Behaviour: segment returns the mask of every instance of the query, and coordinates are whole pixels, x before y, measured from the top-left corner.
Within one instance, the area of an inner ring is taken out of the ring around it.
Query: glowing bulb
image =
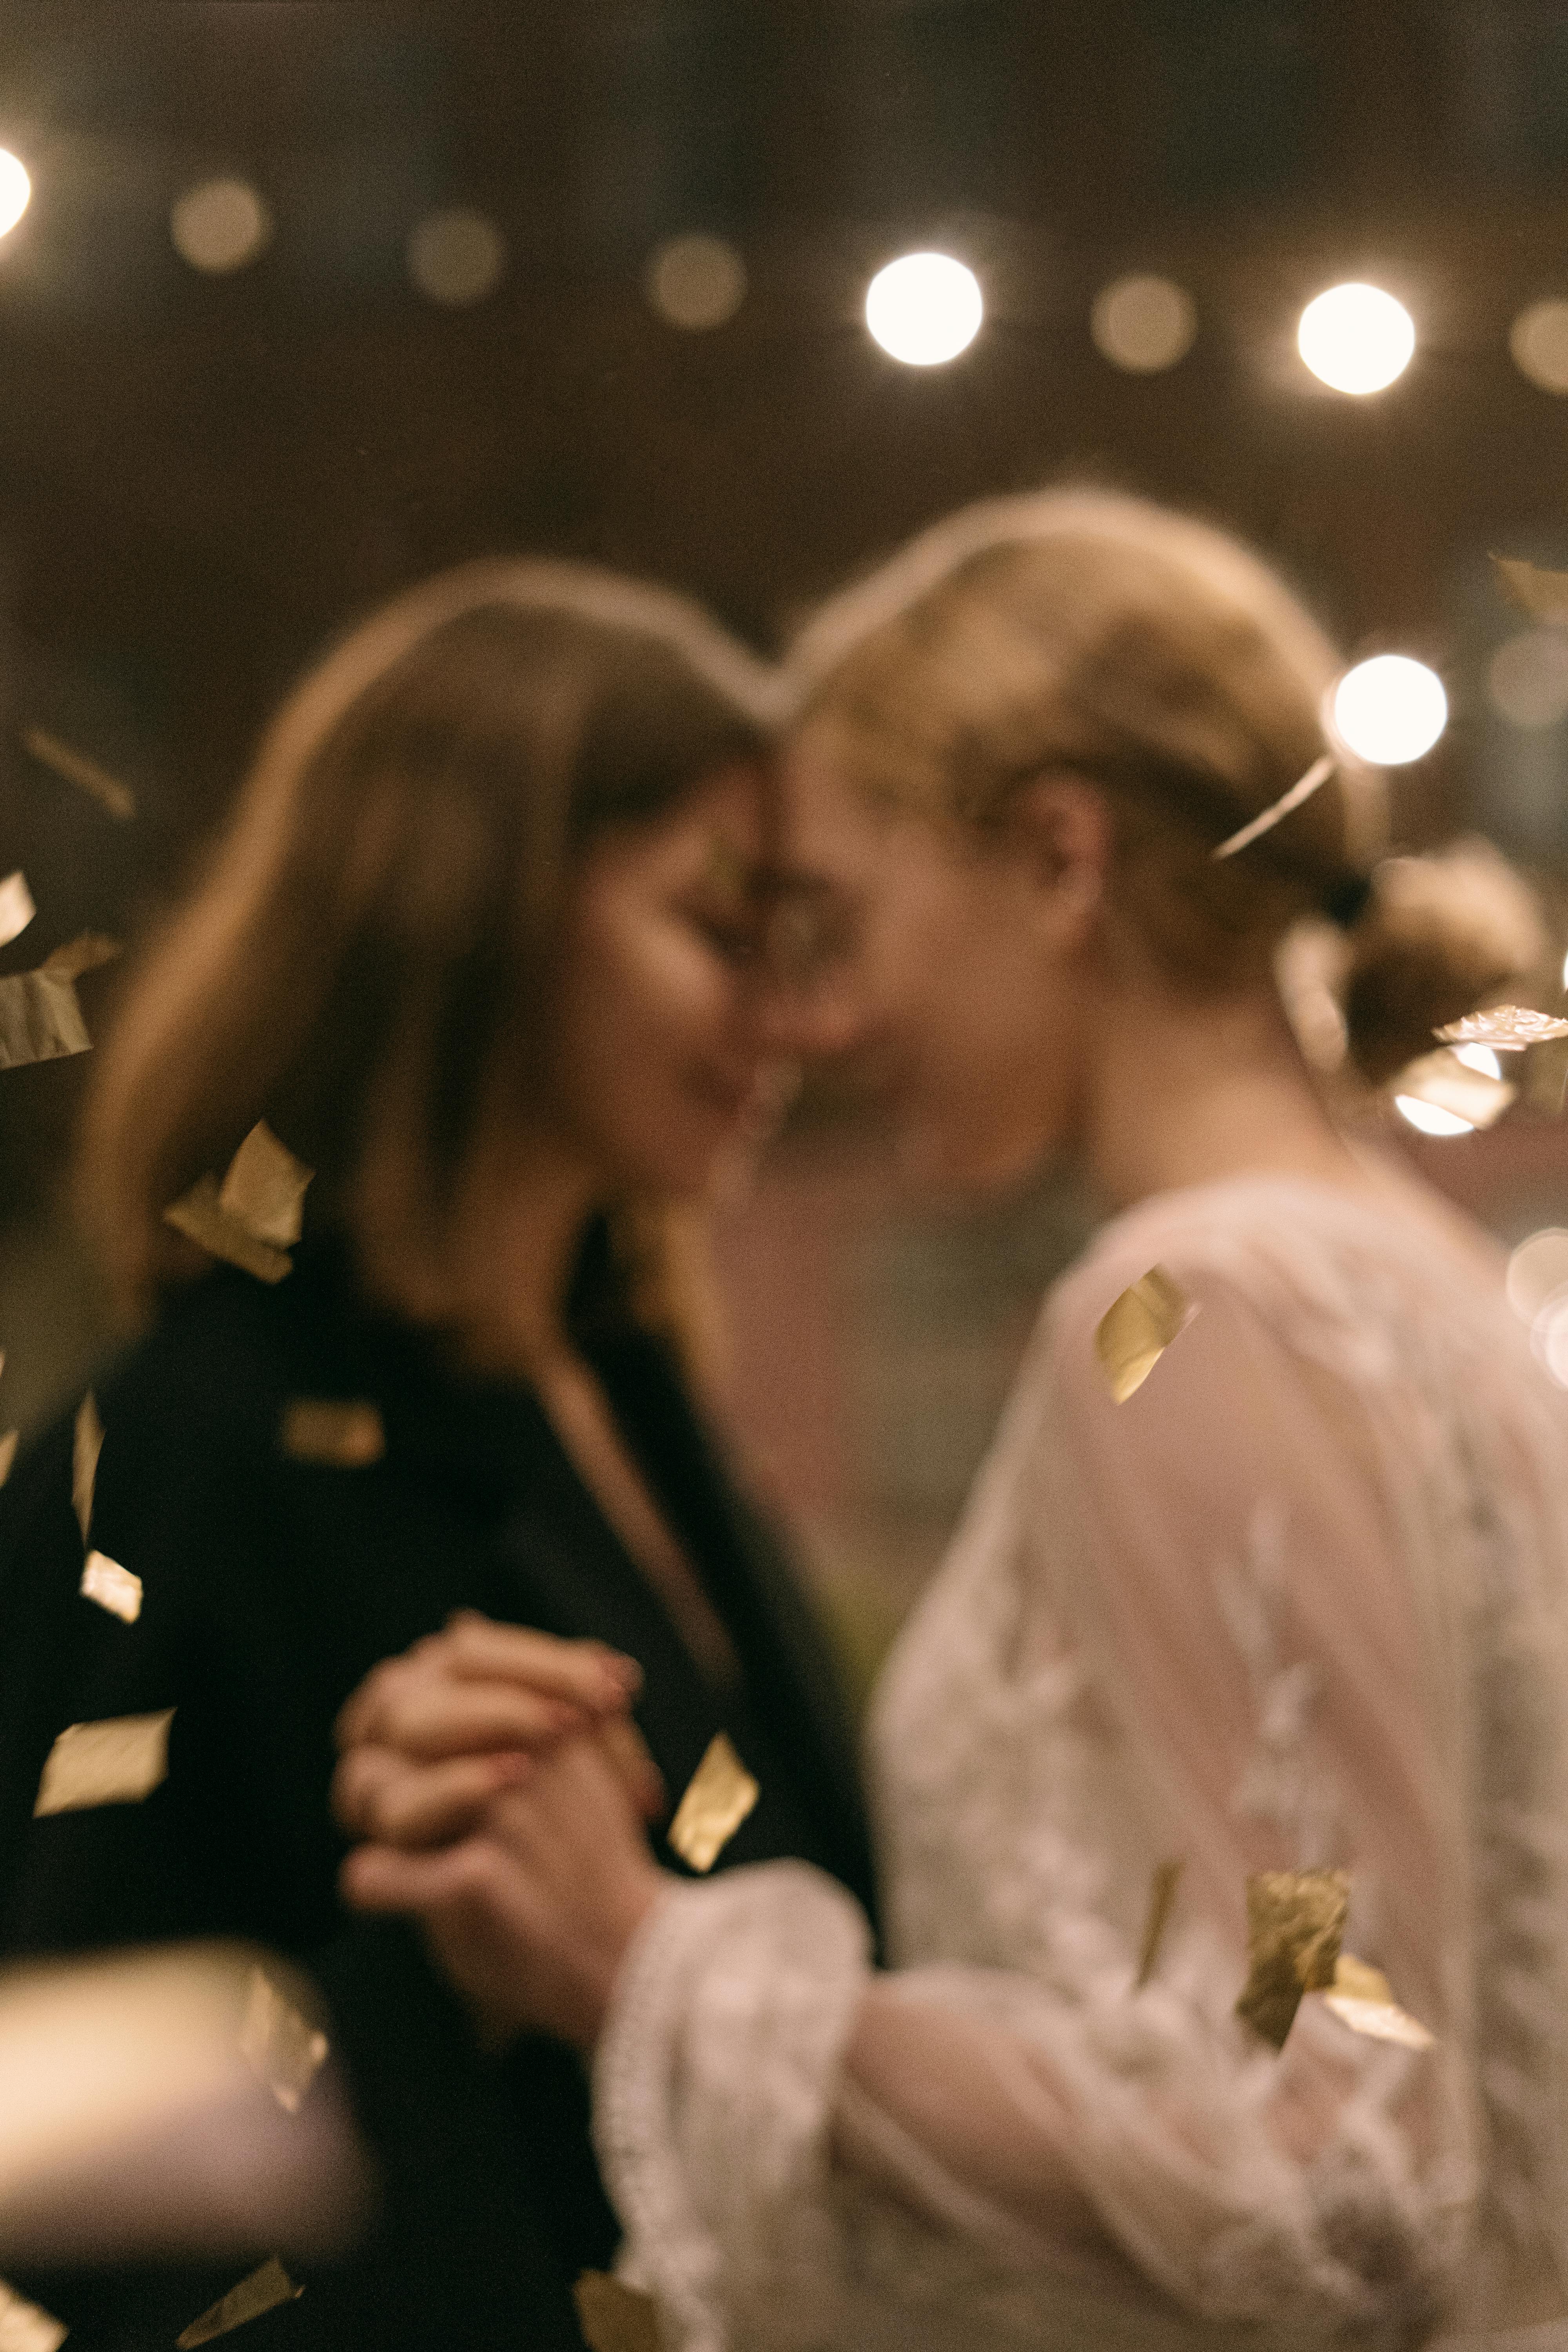
[[[644,289],[650,304],[669,324],[687,331],[707,331],[723,325],[736,313],[746,295],[748,280],[743,260],[733,246],[718,236],[696,232],[672,237],[656,248],[644,273]]]
[[[223,177],[200,184],[181,194],[170,210],[170,234],[176,249],[190,267],[210,275],[226,275],[245,267],[264,249],[271,235],[271,218],[264,199],[248,182]]]
[[[1549,1301],[1568,1284],[1568,1229],[1548,1227],[1527,1237],[1510,1253],[1506,1276],[1507,1297],[1514,1311],[1523,1321],[1532,1323]]]
[[[1158,276],[1138,275],[1120,278],[1103,289],[1095,299],[1090,316],[1090,335],[1102,354],[1116,366],[1131,373],[1151,373],[1171,368],[1184,357],[1195,338],[1197,323],[1194,300],[1183,285]]]
[[[1299,323],[1298,344],[1302,361],[1320,380],[1336,390],[1359,396],[1376,392],[1396,380],[1415,352],[1415,328],[1405,308],[1380,288],[1352,282],[1326,290],[1305,308]]]
[[[1404,765],[1426,754],[1444,730],[1447,715],[1447,695],[1436,674],[1421,662],[1401,655],[1380,655],[1356,665],[1342,675],[1333,690],[1331,713],[1333,730],[1351,753],[1373,765]]]
[[[20,219],[30,200],[31,185],[29,175],[20,160],[8,151],[0,149],[0,236],[7,234]]]
[[[1568,1388],[1568,1294],[1559,1290],[1543,1303],[1531,1326],[1531,1341],[1532,1351],[1559,1387]]]
[[[1452,1137],[1475,1131],[1472,1123],[1451,1112],[1411,1096],[1402,1094],[1394,1096],[1394,1107],[1407,1122],[1423,1133],[1434,1136]]]
[[[955,357],[972,342],[980,327],[984,309],[980,286],[973,272],[958,260],[935,251],[907,255],[885,267],[872,278],[866,296],[865,317],[871,336],[890,356],[910,366],[941,364]]]
[[[500,281],[507,263],[507,245],[501,230],[486,215],[461,205],[434,213],[420,220],[410,232],[405,253],[412,283],[428,299],[448,308],[466,307],[484,299]]]
[[[1560,395],[1568,393],[1568,301],[1550,298],[1533,303],[1516,315],[1510,331],[1510,350],[1516,365],[1528,380],[1548,393]]]
[[[1452,1048],[1456,1060],[1471,1069],[1493,1079],[1500,1080],[1502,1076],[1499,1056],[1495,1049],[1480,1045],[1470,1044],[1458,1045]]]

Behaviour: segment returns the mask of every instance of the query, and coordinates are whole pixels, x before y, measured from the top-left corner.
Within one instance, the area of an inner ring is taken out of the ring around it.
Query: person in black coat
[[[740,650],[683,602],[574,566],[487,563],[415,590],[345,640],[283,707],[206,875],[153,945],[103,1056],[84,1135],[83,1207],[126,1297],[157,1311],[147,1334],[21,1459],[0,1498],[0,1960],[206,1936],[250,1937],[304,1968],[321,1992],[331,2053],[380,2181],[375,2220],[346,2257],[289,2263],[303,2294],[248,2324],[247,2345],[338,2352],[580,2347],[572,2283],[612,2260],[617,2230],[594,2168],[581,2063],[545,2036],[487,2055],[411,1927],[350,1916],[335,1886],[345,1846],[328,1812],[335,1716],[368,1671],[467,1608],[573,1643],[544,1737],[604,1707],[606,1738],[640,1667],[635,1719],[672,1803],[718,1731],[727,1731],[763,1790],[718,1865],[798,1854],[871,1898],[868,1837],[831,1667],[778,1545],[733,1486],[692,1395],[692,1284],[682,1274],[680,1211],[755,1149],[774,1089],[780,1028],[756,955],[768,826],[766,682]],[[69,2327],[73,2352],[163,2347],[237,2281],[233,2262],[57,2271],[15,2281]],[[166,1775],[143,1797],[35,1811],[55,1744],[69,1726],[167,1714]],[[316,1171],[293,1259],[277,1211],[202,1185],[263,1117]],[[195,1183],[206,1255],[163,1217]]]

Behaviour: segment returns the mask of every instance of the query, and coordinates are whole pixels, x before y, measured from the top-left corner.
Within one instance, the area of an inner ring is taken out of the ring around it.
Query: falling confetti
[[[97,1550],[89,1553],[79,1587],[81,1595],[128,1624],[138,1621],[142,1605],[142,1586],[141,1579],[120,1564]]]
[[[88,1542],[94,1498],[97,1467],[105,1435],[92,1391],[89,1389],[76,1415],[73,1442],[72,1497],[84,1544]]]
[[[1331,1988],[1323,1994],[1323,2004],[1353,2032],[1416,2050],[1432,2047],[1435,2038],[1429,2030],[1394,2003],[1388,1981],[1381,1971],[1342,1952],[1337,1961]]]
[[[1338,1870],[1255,1874],[1247,1880],[1249,1973],[1235,2011],[1276,2049],[1283,2047],[1303,1993],[1332,1986],[1350,1894],[1348,1874]]]
[[[241,2053],[287,2112],[296,2114],[329,2052],[328,2037],[311,2026],[259,1968],[252,1970],[245,2017],[240,2031]]]
[[[1148,1907],[1134,1983],[1136,1989],[1143,1989],[1152,1974],[1184,1865],[1180,1858],[1161,1862],[1152,1872]]]
[[[380,1412],[374,1403],[362,1400],[293,1399],[285,1405],[280,1426],[281,1451],[294,1459],[326,1466],[349,1469],[367,1467],[381,1460],[385,1454],[385,1437]]]
[[[591,2270],[582,2273],[573,2291],[580,2327],[590,2352],[661,2352],[657,2306],[652,2297],[604,2273]]]
[[[0,1486],[4,1486],[9,1476],[15,1459],[19,1441],[19,1430],[14,1429],[0,1435]]]
[[[172,1707],[160,1713],[108,1719],[68,1726],[56,1739],[46,1762],[34,1810],[35,1818],[110,1803],[137,1802],[143,1800],[166,1779],[169,1728],[174,1711]]]
[[[204,1175],[184,1195],[163,1210],[164,1220],[209,1253],[270,1284],[279,1281],[292,1269],[288,1249],[299,1239],[302,1220],[302,1198],[314,1172],[290,1154],[262,1121],[257,1124],[235,1155],[220,1186],[211,1174]]]
[[[24,2299],[4,2279],[0,2279],[0,2352],[57,2352],[68,2332],[67,2326],[40,2307]]]
[[[1568,572],[1542,568],[1524,561],[1492,555],[1490,561],[1500,587],[1508,600],[1540,622],[1568,624]]]
[[[1274,827],[1315,793],[1335,773],[1337,763],[1332,755],[1325,753],[1278,800],[1225,840],[1212,853],[1214,860],[1220,861],[1232,856]]]
[[[39,969],[49,975],[71,981],[118,958],[122,952],[121,944],[105,934],[83,933],[52,951]]]
[[[130,788],[92,760],[41,729],[30,727],[22,731],[21,741],[31,757],[96,800],[109,814],[122,822],[136,815],[135,798]]]
[[[726,1734],[721,1732],[712,1739],[680,1801],[668,1833],[668,1843],[695,1872],[704,1873],[710,1869],[721,1849],[752,1811],[760,1795],[760,1786],[744,1766]]]
[[[1197,1310],[1165,1268],[1156,1265],[1115,1300],[1096,1328],[1095,1349],[1111,1394],[1118,1403],[1125,1402],[1145,1381],[1162,1355]]]
[[[1512,1005],[1500,1005],[1475,1013],[1432,1033],[1446,1045],[1479,1045],[1502,1051],[1519,1051],[1535,1044],[1568,1036],[1568,1020]]]
[[[184,2330],[174,2340],[180,2352],[209,2343],[283,2304],[298,2299],[304,2292],[291,2279],[280,2262],[275,2256],[253,2272]]]
[[[0,880],[0,946],[4,946],[20,935],[36,916],[36,907],[24,876],[19,870]]]

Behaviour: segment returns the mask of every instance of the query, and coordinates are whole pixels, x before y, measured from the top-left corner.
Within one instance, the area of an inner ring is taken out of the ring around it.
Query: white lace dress
[[[839,1887],[803,1864],[766,1864],[674,1891],[633,1946],[595,2063],[595,2133],[626,2231],[625,2271],[655,2291],[681,2352],[1120,2352],[1120,2347],[1416,2344],[1439,2328],[1568,2347],[1568,1425],[1480,1261],[1414,1202],[1253,1178],[1160,1197],[1116,1221],[1051,1295],[948,1561],[899,1642],[876,1701],[869,1743],[888,1919],[888,1969],[873,1970],[865,1918]],[[1398,2001],[1438,2037],[1423,2053],[1358,2036],[1310,1996],[1279,2056],[1232,2013],[1246,1972],[1245,1876],[1253,1870],[1323,1864],[1352,1873],[1348,1950],[1384,1969]],[[1130,1402],[1112,1402],[1094,1360],[1094,1327],[1115,1296],[1158,1261],[1200,1309]],[[1152,1980],[1135,1990],[1136,1958],[1156,1864],[1185,1864]]]

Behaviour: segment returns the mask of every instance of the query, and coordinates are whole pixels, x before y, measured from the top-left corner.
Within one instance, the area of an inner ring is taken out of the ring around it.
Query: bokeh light
[[[1175,365],[1191,347],[1196,334],[1196,310],[1192,296],[1178,283],[1157,275],[1134,275],[1122,278],[1102,289],[1093,302],[1090,317],[1091,337],[1103,356],[1119,368],[1131,373],[1156,373]]]
[[[0,148],[0,236],[7,234],[14,228],[26,208],[31,195],[30,177],[21,160],[9,151]]]
[[[170,209],[171,237],[179,255],[194,268],[210,275],[231,274],[255,259],[269,242],[272,226],[269,212],[259,192],[247,181],[226,176],[202,183],[181,194]]]
[[[1301,358],[1312,373],[1332,389],[1362,396],[1383,390],[1402,373],[1415,352],[1415,323],[1402,304],[1379,288],[1362,283],[1349,283],[1328,289],[1305,307],[1299,324],[1298,345]]]
[[[1520,311],[1511,323],[1509,339],[1510,354],[1521,373],[1540,389],[1557,395],[1568,394],[1568,300],[1554,297],[1537,301]]]
[[[411,281],[427,299],[447,307],[466,307],[484,299],[499,283],[507,263],[507,247],[501,229],[487,215],[469,207],[449,207],[427,215],[415,226],[407,239],[406,260]]]
[[[1526,630],[1509,639],[1493,656],[1488,668],[1488,697],[1498,714],[1511,725],[1525,730],[1554,725],[1568,715],[1568,633],[1557,628]]]
[[[651,308],[669,324],[687,331],[710,331],[726,323],[739,310],[748,289],[747,271],[741,255],[730,242],[710,234],[691,232],[667,240],[652,253],[644,274],[644,289]]]
[[[1385,766],[1405,764],[1421,757],[1436,743],[1447,724],[1447,702],[1442,682],[1432,669],[1410,656],[1391,654],[1373,656],[1344,672],[1333,690],[1330,712],[1333,731],[1351,752],[1369,763]]]
[[[1438,1106],[1412,1096],[1399,1094],[1394,1097],[1394,1108],[1411,1126],[1426,1135],[1450,1137],[1474,1132],[1473,1123]]]
[[[1523,1322],[1532,1324],[1553,1294],[1568,1287],[1568,1229],[1549,1226],[1530,1235],[1514,1249],[1509,1260],[1505,1280],[1510,1305]]]
[[[1501,1066],[1498,1052],[1492,1048],[1479,1044],[1465,1044],[1452,1048],[1456,1060],[1468,1068],[1493,1079],[1500,1079],[1502,1076]]]
[[[1558,1386],[1568,1389],[1568,1288],[1563,1288],[1551,1295],[1542,1305],[1531,1324],[1531,1341],[1532,1351]]]
[[[909,365],[929,366],[952,360],[973,341],[983,320],[984,305],[980,286],[973,272],[953,257],[936,252],[910,253],[887,265],[872,278],[866,296],[865,320],[872,337],[890,356]]]

